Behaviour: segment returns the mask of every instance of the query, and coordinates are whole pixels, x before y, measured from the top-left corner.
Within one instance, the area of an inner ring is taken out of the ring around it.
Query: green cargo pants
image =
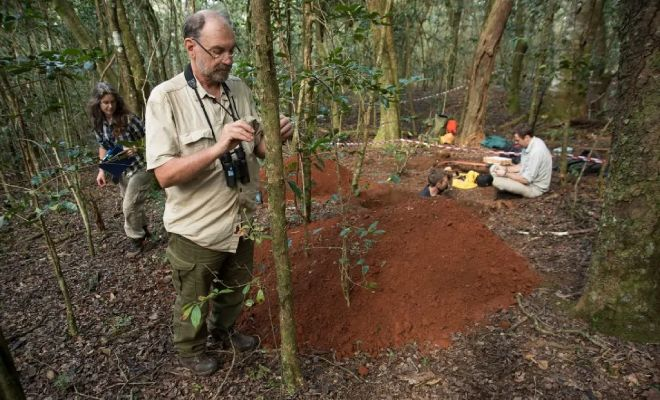
[[[173,310],[173,341],[175,349],[181,357],[185,357],[199,355],[205,351],[208,332],[225,331],[233,326],[241,311],[244,299],[242,288],[252,279],[253,253],[254,245],[253,241],[245,239],[240,240],[236,253],[214,251],[200,246],[178,234],[171,234],[166,252],[172,268],[172,281],[177,295]],[[232,289],[231,293],[223,294],[204,304],[202,308],[202,322],[196,329],[189,319],[181,320],[183,305],[197,301],[199,296],[207,296],[214,289]]]

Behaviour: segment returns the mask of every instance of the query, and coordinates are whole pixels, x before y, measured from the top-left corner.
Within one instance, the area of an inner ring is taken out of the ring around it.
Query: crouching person
[[[517,194],[529,198],[537,197],[548,191],[550,186],[552,170],[552,157],[550,152],[542,139],[535,137],[533,131],[529,128],[525,126],[520,126],[516,128],[514,135],[514,141],[523,148],[521,157],[521,161],[518,165],[508,166],[493,165],[490,169],[493,180],[492,184],[499,190]]]
[[[432,169],[428,177],[428,183],[422,190],[419,194],[420,197],[435,197],[441,194],[451,186],[451,181],[452,173],[451,169],[447,169],[443,171]]]

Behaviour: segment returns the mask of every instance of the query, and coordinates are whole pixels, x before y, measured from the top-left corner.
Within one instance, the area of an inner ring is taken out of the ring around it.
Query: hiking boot
[[[179,361],[182,366],[188,369],[196,375],[203,376],[208,376],[212,374],[218,370],[219,365],[216,359],[205,354],[189,357],[179,357]]]
[[[126,253],[126,257],[130,259],[137,257],[140,254],[145,250],[147,244],[147,240],[146,237],[142,237],[144,238],[135,239],[131,239],[130,244],[130,248]]]
[[[246,335],[241,333],[234,329],[230,329],[229,331],[218,331],[211,333],[214,339],[222,343],[223,347],[227,349],[234,349],[240,352],[245,352],[256,349],[261,342],[257,336]]]

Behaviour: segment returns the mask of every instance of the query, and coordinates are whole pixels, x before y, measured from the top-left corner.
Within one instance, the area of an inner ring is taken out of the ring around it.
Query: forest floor
[[[571,312],[584,287],[601,208],[598,177],[590,174],[581,179],[576,199],[573,185],[561,187],[554,176],[551,192],[535,200],[498,196],[492,187],[449,191],[435,199],[418,198],[430,168],[446,160],[478,161],[483,154],[450,151],[412,145],[399,184],[386,181],[398,166],[393,150],[386,148],[369,148],[360,196],[346,199],[345,213],[336,198],[337,188],[347,186],[355,156],[346,150],[340,151],[338,179],[335,160],[326,159],[324,171],[314,168],[314,221],[307,226],[308,240],[292,203],[287,206],[300,361],[306,387],[291,397],[282,392],[278,349],[277,297],[268,241],[256,248],[255,276],[264,292],[266,301],[246,309],[240,323],[243,331],[261,335],[262,349],[240,355],[211,346],[211,352],[222,360],[222,369],[209,378],[195,377],[178,365],[172,346],[170,324],[174,292],[164,252],[166,241],[162,226],[163,193],[155,190],[149,202],[155,247],[134,261],[123,256],[129,244],[123,234],[120,202],[116,186],[103,189],[98,204],[108,229],[94,234],[99,256],[89,257],[80,220],[71,213],[48,218],[72,295],[81,335],[74,339],[67,337],[64,307],[47,258],[43,238],[32,228],[13,223],[0,230],[0,319],[29,399],[491,399],[660,399],[660,346],[632,343],[593,332]],[[353,226],[348,242],[353,281],[360,284],[351,290],[349,308],[339,286],[340,226]],[[375,223],[381,234],[360,237],[354,233]],[[260,224],[268,225],[263,207],[259,213]]]

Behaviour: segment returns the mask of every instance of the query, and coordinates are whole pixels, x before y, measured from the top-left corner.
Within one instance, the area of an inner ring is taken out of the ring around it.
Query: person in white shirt
[[[548,191],[550,186],[552,170],[552,157],[550,152],[542,139],[535,137],[533,132],[530,128],[523,125],[518,127],[515,131],[514,136],[515,143],[520,145],[523,149],[521,157],[521,161],[518,165],[508,166],[493,165],[490,169],[491,174],[493,177],[493,185],[499,190],[517,194],[529,198],[534,198],[539,196]]]

